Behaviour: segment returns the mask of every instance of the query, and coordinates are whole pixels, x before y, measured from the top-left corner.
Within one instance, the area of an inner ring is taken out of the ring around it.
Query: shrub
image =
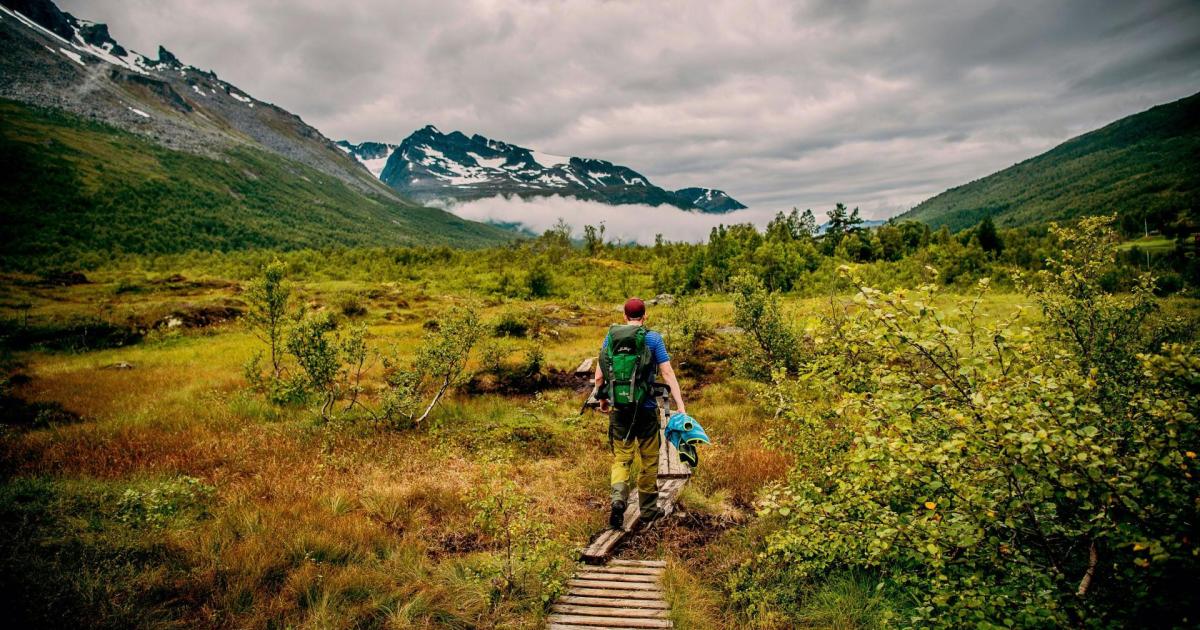
[[[553,273],[540,257],[534,260],[533,265],[526,274],[525,282],[525,286],[528,296],[534,298],[548,297],[552,294],[554,281]]]
[[[311,316],[300,322],[291,330],[287,342],[287,350],[293,356],[303,375],[306,388],[318,396],[321,403],[321,416],[327,418],[338,395],[337,386],[337,377],[341,367],[338,344],[332,335],[338,325],[329,313]]]
[[[713,326],[699,306],[689,297],[679,297],[664,316],[661,330],[668,347],[677,358],[676,363],[680,365],[687,363],[695,356],[700,342],[713,333]]]
[[[751,276],[744,275],[733,278],[735,324],[745,331],[744,339],[738,349],[737,366],[740,372],[749,377],[761,380],[767,379],[774,370],[783,370],[790,373],[797,373],[802,360],[798,336],[785,321],[777,297],[765,289],[760,280]]]
[[[345,317],[360,317],[366,315],[368,311],[364,298],[360,295],[356,293],[346,293],[341,295],[338,301],[338,309]]]
[[[514,311],[507,311],[499,316],[493,327],[493,334],[497,337],[525,337],[529,332],[529,324],[526,318]]]
[[[1200,360],[1192,347],[1167,346],[1161,354],[1135,356],[1140,367],[1118,375],[1127,347],[1104,343],[1129,321],[1096,285],[1103,270],[1080,269],[1082,250],[1071,250],[1041,288],[1043,301],[1052,306],[1043,330],[1020,325],[1020,313],[989,325],[978,311],[986,281],[975,299],[960,301],[957,316],[935,308],[936,285],[924,285],[912,296],[858,287],[862,315],[842,322],[853,344],[866,345],[872,360],[859,367],[854,389],[845,387],[846,354],[837,350],[818,352],[808,372],[798,379],[780,379],[770,393],[781,409],[778,435],[790,435],[798,462],[787,482],[766,495],[762,511],[779,519],[780,529],[766,541],[771,566],[786,566],[793,579],[818,580],[848,566],[880,571],[886,587],[906,594],[916,604],[905,616],[889,612],[891,624],[919,627],[1175,626],[1188,624],[1200,612],[1191,596],[1200,573],[1193,528],[1200,514],[1195,499],[1195,452],[1199,450]],[[1070,323],[1058,315],[1068,312],[1089,323],[1103,352],[1093,354],[1070,338]],[[1085,221],[1073,241],[1086,249],[1102,228]],[[828,405],[810,404],[812,390],[823,392]],[[840,343],[836,334],[823,334],[824,343]]]
[[[455,307],[440,319],[436,329],[428,331],[422,339],[416,357],[406,366],[394,359],[385,362],[387,391],[381,409],[383,417],[394,425],[418,425],[426,419],[447,391],[461,381],[470,352],[484,331],[473,309]]]
[[[469,506],[475,514],[474,523],[500,554],[493,578],[493,586],[499,598],[533,597],[544,606],[564,590],[570,564],[564,544],[550,537],[551,529],[544,515],[537,514],[532,498],[521,492],[514,478],[515,471],[501,468],[487,475],[489,481],[476,487],[469,500]]]
[[[251,330],[261,341],[267,345],[272,377],[278,380],[282,374],[281,364],[284,340],[289,321],[288,310],[291,294],[290,284],[286,282],[287,266],[283,263],[276,260],[266,266],[261,276],[251,283],[245,292],[245,298],[249,305],[246,315],[246,321]]]

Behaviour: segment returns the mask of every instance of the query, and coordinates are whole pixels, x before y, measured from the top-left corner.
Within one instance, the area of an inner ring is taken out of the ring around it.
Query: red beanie
[[[643,300],[636,298],[629,298],[624,305],[624,314],[629,319],[642,319],[645,315],[646,307]]]

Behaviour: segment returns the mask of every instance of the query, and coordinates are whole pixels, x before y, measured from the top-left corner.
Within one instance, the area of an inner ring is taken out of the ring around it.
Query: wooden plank
[[[613,566],[653,567],[664,568],[666,565],[666,561],[660,560],[640,560],[614,559],[608,565]]]
[[[657,600],[661,600],[663,596],[663,591],[639,590],[627,590],[621,587],[614,589],[597,588],[587,587],[574,587],[569,590],[570,596],[591,597],[600,597],[634,599]]]
[[[674,478],[690,476],[691,472],[690,467],[679,459],[679,455],[677,450],[664,435],[660,449],[658,472],[659,478]],[[665,430],[670,414],[669,397],[660,397],[658,407],[660,431]]]
[[[572,578],[568,582],[568,587],[580,587],[604,589],[625,590],[663,591],[660,585],[650,583],[623,582],[608,580],[589,580]]]
[[[625,618],[652,618],[664,619],[668,617],[670,611],[663,609],[655,609],[607,606],[579,605],[556,603],[551,608],[552,613],[586,616],[619,616]]]
[[[588,357],[583,359],[580,365],[575,369],[574,373],[578,376],[589,377],[594,376],[594,369],[595,357]]]
[[[555,623],[550,623],[547,627],[551,630],[629,630],[627,626],[600,626],[586,625]]]
[[[664,570],[662,567],[653,567],[635,566],[611,565],[605,566],[587,566],[585,570],[607,573],[651,575],[660,576]]]
[[[605,562],[612,551],[634,525],[640,513],[638,494],[636,488],[629,492],[628,503],[621,530],[608,529],[582,551],[581,558],[586,562],[592,564]]]
[[[593,606],[604,606],[628,608],[669,609],[668,603],[659,599],[639,599],[623,597],[604,597],[582,596],[570,594],[559,597],[557,603],[563,604]]]
[[[595,571],[581,571],[574,576],[578,579],[603,580],[621,582],[656,583],[659,581],[659,576],[651,574],[627,574],[610,571],[603,572]]]
[[[550,623],[562,623],[589,626],[606,626],[622,628],[671,628],[671,622],[666,619],[658,619],[588,616],[552,614],[547,618]]]

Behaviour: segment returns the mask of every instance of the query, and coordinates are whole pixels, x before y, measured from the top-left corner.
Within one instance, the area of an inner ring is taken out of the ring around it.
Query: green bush
[[[429,417],[435,407],[449,389],[461,383],[471,351],[482,336],[485,330],[472,309],[455,307],[442,316],[434,330],[428,331],[421,341],[416,355],[411,362],[403,363],[394,358],[384,361],[386,388],[382,401],[381,416],[394,426],[417,426]]]
[[[761,281],[751,276],[744,275],[733,278],[734,323],[744,330],[744,338],[739,346],[736,365],[739,371],[750,378],[766,381],[776,369],[794,373],[798,371],[803,360],[799,336],[785,320],[777,297],[766,290]]]
[[[1196,453],[1200,448],[1200,360],[1193,347],[1176,345],[1133,357],[1137,366],[1122,375],[1116,371],[1139,336],[1094,355],[1070,336],[1070,323],[1057,317],[1068,312],[1088,323],[1095,340],[1114,340],[1132,317],[1096,287],[1104,269],[1080,269],[1088,243],[1104,237],[1102,225],[1086,224],[1068,237],[1078,245],[1042,281],[1040,299],[1052,306],[1042,327],[1026,326],[1020,315],[994,322],[979,313],[980,298],[961,300],[952,312],[935,308],[937,285],[888,294],[859,285],[858,313],[839,321],[843,331],[825,330],[808,371],[796,378],[779,379],[768,393],[780,411],[774,432],[797,452],[797,466],[786,482],[766,494],[762,511],[780,524],[766,543],[766,566],[786,566],[792,578],[814,583],[848,566],[880,572],[883,585],[915,603],[911,611],[887,613],[889,623],[907,627],[1168,627],[1190,625],[1200,612],[1193,594],[1200,578],[1194,525],[1200,518],[1196,497]],[[857,363],[844,345],[858,346],[871,360]]]
[[[698,350],[700,342],[713,334],[713,326],[697,303],[690,297],[680,297],[667,310],[662,319],[661,332],[674,357],[677,365],[682,365],[693,360]]]
[[[337,307],[339,312],[344,316],[353,318],[363,316],[367,314],[368,310],[364,297],[356,293],[346,293],[339,296]]]
[[[515,311],[507,311],[499,316],[493,327],[493,334],[497,337],[526,337],[529,332],[529,322],[525,317]]]
[[[541,298],[551,296],[554,286],[554,276],[551,270],[539,256],[527,273],[525,280],[525,286],[528,296],[534,298]]]

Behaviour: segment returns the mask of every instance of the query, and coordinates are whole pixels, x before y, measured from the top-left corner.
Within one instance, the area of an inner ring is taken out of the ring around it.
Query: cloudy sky
[[[796,206],[823,210],[840,200],[874,218],[893,214],[945,189],[991,173],[1114,119],[1200,91],[1200,3],[1195,0],[1001,0],[908,2],[740,0],[635,2],[584,0],[400,2],[389,0],[60,0],[60,6],[80,17],[108,23],[116,40],[152,56],[160,42],[187,63],[208,69],[259,98],[293,111],[334,139],[398,141],[426,123],[505,140],[552,153],[602,158],[630,166],[664,187],[719,187],[760,212]]]

